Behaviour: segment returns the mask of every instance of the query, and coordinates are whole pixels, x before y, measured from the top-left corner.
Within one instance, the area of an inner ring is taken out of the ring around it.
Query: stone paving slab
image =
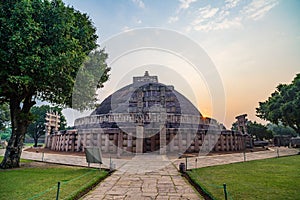
[[[98,187],[83,198],[84,200],[107,199],[120,199],[124,200],[131,199],[150,199],[148,200],[157,199],[203,199],[186,181],[180,174],[174,166],[173,163],[164,156],[156,155],[140,155],[127,162],[119,168],[117,172],[113,173],[109,178],[105,179]],[[105,184],[108,182],[110,183],[110,188]],[[99,194],[103,195],[100,198]]]

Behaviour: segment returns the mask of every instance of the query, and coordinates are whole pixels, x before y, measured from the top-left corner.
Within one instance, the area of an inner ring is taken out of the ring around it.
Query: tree
[[[8,143],[10,136],[11,138],[11,134],[12,130],[11,127],[9,127],[5,128],[5,129],[0,131],[0,139],[2,140],[6,140]]]
[[[1,104],[0,107],[0,131],[3,130],[5,130],[10,122],[10,116],[9,107],[7,103],[3,103],[5,104]]]
[[[288,126],[284,126],[281,124],[276,125],[276,124],[269,123],[268,125],[267,123],[267,126],[268,130],[272,131],[272,132],[274,136],[277,135],[283,135],[296,136],[297,134],[294,129],[293,129]]]
[[[267,127],[262,124],[258,123],[255,120],[254,123],[248,120],[247,127],[248,133],[253,136],[255,136],[256,140],[272,139],[273,137],[272,133],[271,131],[267,129]]]
[[[60,126],[59,130],[64,130],[66,126],[66,120],[63,114],[62,113],[62,108],[57,107],[51,107],[48,105],[43,105],[39,107],[35,106],[31,108],[31,112],[33,116],[33,120],[32,123],[28,126],[27,131],[27,135],[34,139],[34,147],[37,147],[38,141],[39,138],[43,135],[45,135],[45,131],[46,129],[45,125],[46,121],[45,119],[47,111],[48,112],[56,112],[59,114],[60,118]]]
[[[286,126],[288,126],[295,130],[299,135],[300,131],[300,111],[299,113],[300,107],[300,74],[297,74],[291,84],[279,84],[276,89],[276,91],[272,93],[270,97],[264,102],[259,102],[259,106],[260,107],[256,108],[257,116],[278,125],[280,123]]]
[[[109,77],[108,73],[110,69],[105,62],[107,58],[107,54],[104,53],[104,49],[99,51],[94,51],[90,53],[88,57],[84,63],[84,67],[80,69],[77,75],[76,80],[73,91],[72,101],[72,105],[79,110],[84,110],[87,108],[93,108],[97,107],[96,100],[97,102],[97,97],[94,88],[103,88],[103,83],[107,81]],[[101,67],[99,70],[99,65]]]
[[[85,61],[89,53],[97,47],[96,41],[97,39],[96,30],[88,16],[77,11],[73,8],[65,6],[62,0],[12,0],[10,1],[1,1],[0,6],[0,33],[1,37],[0,44],[0,104],[7,102],[9,105],[11,117],[12,134],[7,146],[4,158],[0,166],[2,168],[8,168],[19,167],[19,163],[26,131],[28,126],[34,117],[30,112],[32,106],[35,105],[37,99],[59,105],[72,107],[72,95],[77,73],[80,68],[84,68],[83,62]],[[96,68],[103,72],[103,68],[107,67],[105,64]],[[102,58],[104,63],[107,56],[106,53]],[[96,86],[93,94],[95,97]]]

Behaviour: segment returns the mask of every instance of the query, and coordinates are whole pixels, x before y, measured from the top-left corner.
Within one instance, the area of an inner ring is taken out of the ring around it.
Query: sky
[[[294,0],[116,0],[112,1],[104,0],[63,0],[66,4],[82,12],[87,13],[97,29],[99,47],[106,47],[109,55],[109,46],[116,37],[129,33],[133,30],[147,30],[147,28],[155,28],[164,31],[167,35],[170,31],[179,35],[180,40],[168,39],[169,43],[179,44],[184,38],[188,38],[202,48],[204,53],[211,61],[216,69],[215,76],[221,81],[222,85],[217,87],[224,92],[221,97],[214,95],[215,86],[210,83],[211,77],[201,72],[196,75],[188,62],[181,57],[182,52],[161,52],[146,50],[133,52],[115,61],[107,60],[112,69],[110,79],[99,93],[99,102],[116,90],[132,82],[131,77],[143,75],[144,71],[148,70],[151,75],[157,75],[160,82],[169,85],[174,85],[176,90],[185,95],[200,111],[203,115],[215,118],[229,128],[235,120],[235,116],[246,113],[249,120],[266,123],[255,116],[255,109],[260,101],[265,101],[280,83],[290,83],[298,72],[300,74],[300,0]],[[73,121],[79,114],[69,110],[64,110],[69,125],[73,125]],[[200,63],[205,70],[206,63]],[[136,68],[128,68],[131,63]],[[214,105],[221,103],[222,108]],[[156,62],[149,62],[150,57]],[[130,40],[123,45],[129,44]],[[87,115],[87,112],[81,115]]]

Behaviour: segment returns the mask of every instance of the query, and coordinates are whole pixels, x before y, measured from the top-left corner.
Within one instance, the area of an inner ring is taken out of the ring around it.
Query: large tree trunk
[[[28,101],[24,100],[22,110],[20,107],[20,101],[15,100],[11,100],[10,103],[11,120],[12,130],[12,134],[7,146],[4,158],[1,164],[0,163],[0,168],[6,169],[9,168],[13,168],[20,167],[20,159],[22,151],[25,135],[27,128],[29,124],[30,114],[30,108],[32,107],[33,103],[30,98]]]
[[[37,147],[38,145],[38,137],[34,137],[33,140],[34,138],[34,147]]]

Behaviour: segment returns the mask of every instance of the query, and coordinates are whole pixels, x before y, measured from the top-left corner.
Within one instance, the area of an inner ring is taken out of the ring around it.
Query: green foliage
[[[31,107],[36,104],[35,99],[49,102],[53,104],[72,107],[73,105],[82,110],[87,105],[91,105],[94,103],[84,101],[85,105],[72,104],[72,97],[74,85],[76,81],[77,74],[80,69],[86,70],[83,64],[90,52],[97,48],[96,39],[97,41],[96,29],[93,25],[87,14],[83,14],[73,8],[65,6],[62,0],[12,0],[12,1],[0,1],[0,33],[1,37],[0,44],[0,104],[7,102],[10,106],[12,133],[12,137],[8,144],[7,152],[5,158],[0,167],[5,168],[18,166],[19,159],[22,148],[26,130],[32,119],[30,112]],[[99,77],[91,76],[98,73],[89,73],[86,79],[90,80],[94,83],[96,78],[100,79],[95,86],[101,86],[103,82],[107,80],[107,73],[109,70],[105,63],[106,55],[101,49],[96,56],[102,56],[94,67],[104,75]],[[83,95],[92,95],[87,100],[95,101],[96,87],[94,86],[92,91]],[[9,153],[8,149],[15,149]]]
[[[32,0],[30,1],[21,0],[14,3],[1,2],[0,7],[0,31],[1,35],[0,48],[0,61],[1,67],[0,76],[3,81],[0,85],[1,97],[2,100],[8,100],[10,96],[14,95],[21,98],[28,95],[37,97],[44,101],[71,106],[71,96],[76,75],[86,57],[91,51],[97,47],[96,42],[95,28],[87,15],[73,9],[65,6],[61,0],[53,1]]]
[[[0,131],[0,138],[1,140],[5,140],[8,141],[11,136],[12,131],[10,127],[7,128],[2,131]]]
[[[0,104],[0,131],[3,130],[5,130],[10,122],[10,116],[9,105],[6,103],[2,103],[4,104]]]
[[[31,112],[33,116],[33,120],[31,124],[28,126],[27,131],[27,135],[28,135],[34,139],[35,143],[34,147],[35,146],[37,146],[38,139],[43,135],[45,135],[45,131],[46,127],[45,128],[46,119],[45,121],[46,114],[47,112],[51,112],[58,113],[60,117],[60,126],[59,130],[64,130],[66,126],[66,120],[63,114],[62,113],[62,108],[57,107],[51,107],[48,105],[43,105],[39,107],[35,106],[31,108]]]
[[[77,75],[76,80],[74,87],[72,99],[72,106],[77,109],[82,111],[88,108],[95,108],[97,97],[94,89],[103,88],[103,83],[107,81],[109,77],[108,73],[110,69],[105,62],[108,56],[103,50],[99,50],[101,51],[96,50],[96,51],[91,52],[81,68],[80,69]]]
[[[272,139],[273,137],[272,132],[270,130],[269,131],[265,125],[258,123],[255,121],[254,123],[250,121],[247,124],[247,130],[250,135],[255,136],[256,140]]]
[[[297,133],[291,128],[287,126],[284,126],[280,124],[278,125],[269,123],[267,126],[268,130],[272,131],[273,135],[286,135],[295,136],[293,137],[297,136]]]
[[[236,131],[238,130],[238,126],[237,122],[234,122],[232,125],[231,130]]]
[[[75,128],[74,126],[68,126],[64,129],[69,130],[71,130]]]
[[[272,93],[270,98],[264,102],[259,102],[259,106],[260,107],[256,108],[257,116],[261,118],[269,121],[275,124],[279,124],[280,122],[284,125],[292,128],[298,133],[300,133],[300,111],[299,113],[300,107],[300,74],[297,74],[291,84],[282,84],[278,85],[276,91]]]
[[[188,174],[194,182],[202,187],[216,199],[224,199],[223,183],[226,183],[229,195],[229,199],[245,199],[249,200],[266,199],[280,199],[291,200],[298,199],[300,195],[299,185],[300,183],[300,157],[298,154],[297,156],[293,156],[260,160],[217,166],[194,169],[187,172]]]

